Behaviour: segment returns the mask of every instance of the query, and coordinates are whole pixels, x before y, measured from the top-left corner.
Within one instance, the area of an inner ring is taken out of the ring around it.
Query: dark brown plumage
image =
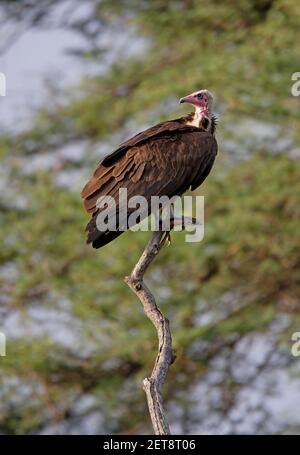
[[[144,196],[150,205],[150,196],[160,196],[165,195],[169,197],[182,194],[191,187],[192,191],[201,184],[210,172],[217,152],[217,143],[214,136],[215,126],[215,117],[211,115],[199,116],[199,126],[194,126],[196,113],[175,120],[160,123],[138,134],[122,144],[112,153],[104,158],[99,164],[90,180],[85,186],[82,193],[85,208],[92,217],[86,228],[88,235],[87,243],[92,243],[94,248],[99,248],[105,245],[120,235],[122,231],[109,231],[101,232],[97,229],[96,220],[99,210],[96,206],[99,196],[113,196],[118,202],[118,190],[122,187],[127,189],[128,199],[133,196],[140,195]]]

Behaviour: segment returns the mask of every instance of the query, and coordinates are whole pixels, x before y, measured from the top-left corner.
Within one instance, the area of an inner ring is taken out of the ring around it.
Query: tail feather
[[[100,231],[98,230],[96,222],[97,214],[96,215],[95,213],[89,222],[86,227],[87,237],[87,244],[92,244],[93,248],[97,249],[104,246],[109,243],[116,238],[121,235],[124,231],[110,231],[108,230],[104,231]]]

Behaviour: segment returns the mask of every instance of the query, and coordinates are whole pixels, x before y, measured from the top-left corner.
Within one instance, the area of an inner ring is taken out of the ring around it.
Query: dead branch
[[[146,315],[151,321],[156,328],[158,339],[158,352],[153,370],[150,377],[143,379],[143,388],[146,394],[149,412],[155,434],[160,435],[165,435],[170,434],[170,428],[164,410],[161,390],[170,366],[175,361],[175,355],[172,346],[172,339],[168,319],[164,317],[157,305],[154,297],[148,288],[144,283],[143,279],[145,272],[164,244],[162,240],[165,232],[159,231],[155,231],[129,277],[125,277],[125,281],[138,297],[142,304]]]

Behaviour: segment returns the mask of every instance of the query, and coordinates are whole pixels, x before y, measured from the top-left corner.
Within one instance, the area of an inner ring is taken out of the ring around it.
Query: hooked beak
[[[184,97],[183,97],[178,101],[181,103],[186,103],[195,104],[195,99],[193,95],[188,95]]]

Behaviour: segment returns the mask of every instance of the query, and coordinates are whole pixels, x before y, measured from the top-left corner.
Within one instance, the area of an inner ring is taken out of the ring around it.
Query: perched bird
[[[207,90],[200,90],[180,99],[180,103],[191,103],[195,108],[195,112],[177,119],[160,123],[136,135],[122,144],[112,153],[107,156],[100,162],[91,178],[83,189],[81,194],[84,201],[84,207],[92,217],[86,228],[88,234],[87,243],[92,243],[93,248],[99,248],[107,244],[120,235],[124,231],[106,229],[98,230],[97,217],[103,208],[96,203],[102,196],[111,196],[117,201],[116,206],[118,211],[118,192],[120,188],[126,188],[129,197],[140,195],[150,201],[151,196],[180,196],[189,189],[193,190],[199,186],[208,175],[213,165],[217,152],[217,143],[214,135],[216,126],[216,118],[212,113],[213,95]],[[130,215],[130,208],[126,216]],[[144,215],[149,215],[150,211]]]

